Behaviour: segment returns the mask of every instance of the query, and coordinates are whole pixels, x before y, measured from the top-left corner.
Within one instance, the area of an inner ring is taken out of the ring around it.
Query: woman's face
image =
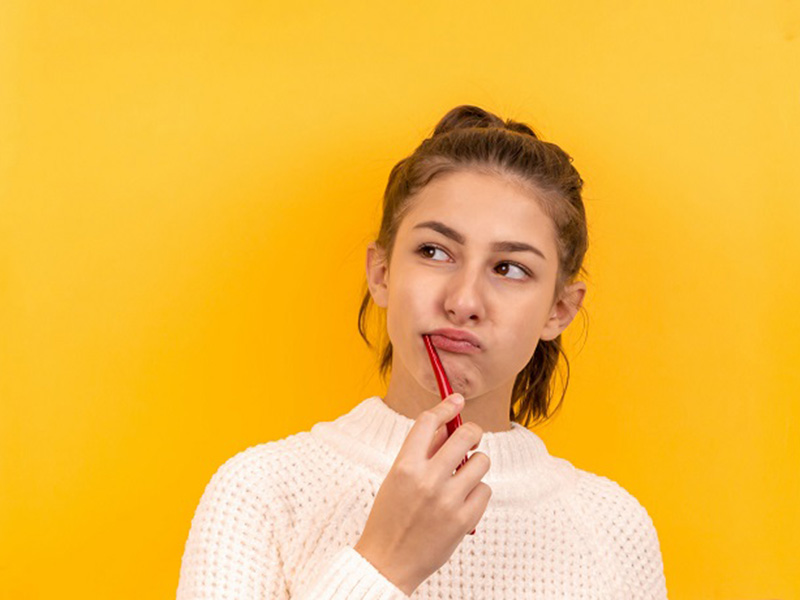
[[[468,398],[503,388],[509,395],[515,378],[529,361],[540,339],[553,339],[564,329],[574,315],[561,312],[552,304],[558,264],[552,221],[541,211],[534,196],[500,176],[459,171],[438,175],[412,199],[412,206],[399,227],[389,269],[379,267],[381,255],[373,243],[368,251],[368,278],[374,302],[386,309],[388,334],[393,346],[392,376],[411,377],[422,387],[436,394],[437,386],[421,335],[444,327],[474,334],[480,346],[473,354],[437,349],[454,390]],[[524,245],[537,249],[518,250]]]

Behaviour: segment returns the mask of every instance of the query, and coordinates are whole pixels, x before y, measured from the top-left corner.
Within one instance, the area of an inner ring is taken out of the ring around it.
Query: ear
[[[383,308],[388,307],[388,267],[385,253],[374,241],[367,246],[366,265],[366,270],[367,282],[371,296],[376,305]]]
[[[554,304],[540,336],[541,340],[548,341],[556,338],[571,323],[581,306],[588,287],[581,281],[572,284],[566,287],[561,296]]]

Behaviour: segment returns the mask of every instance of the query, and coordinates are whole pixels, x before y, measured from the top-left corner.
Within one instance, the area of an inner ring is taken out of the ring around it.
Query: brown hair
[[[541,140],[528,125],[510,119],[505,122],[496,115],[473,105],[461,105],[451,110],[439,121],[431,137],[424,140],[411,155],[399,161],[392,170],[384,194],[382,222],[375,243],[386,252],[386,261],[390,263],[397,231],[411,204],[410,199],[437,175],[448,172],[469,170],[498,175],[522,185],[537,199],[541,209],[553,222],[558,250],[558,272],[553,298],[557,298],[568,284],[586,272],[582,264],[588,247],[588,232],[582,196],[583,180],[571,163],[573,159],[557,145]],[[563,350],[560,335],[552,340],[540,340],[530,360],[517,376],[513,389],[509,415],[510,419],[526,426],[549,420],[561,406],[569,380],[569,362]],[[559,355],[563,355],[567,366],[567,376],[561,399],[555,410],[548,412],[552,397],[551,380],[558,363]],[[366,335],[366,323],[371,297],[366,282],[358,319],[359,332],[369,348],[373,348]],[[380,373],[384,382],[392,361],[392,343],[387,339],[381,354]]]

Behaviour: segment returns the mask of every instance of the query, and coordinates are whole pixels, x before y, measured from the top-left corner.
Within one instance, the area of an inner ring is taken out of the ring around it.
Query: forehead
[[[475,243],[481,244],[504,240],[527,242],[537,242],[544,249],[555,249],[551,220],[542,210],[533,191],[524,189],[520,184],[498,175],[464,171],[458,171],[437,176],[412,198],[412,204],[401,225],[397,235],[420,235],[431,230],[413,229],[416,224],[429,220],[438,220],[465,235],[468,244]]]

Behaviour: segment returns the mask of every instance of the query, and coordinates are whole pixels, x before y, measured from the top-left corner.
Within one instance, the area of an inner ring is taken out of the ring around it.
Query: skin
[[[388,334],[393,346],[391,377],[384,402],[395,411],[415,421],[419,414],[442,402],[421,334],[440,328],[467,330],[478,337],[483,347],[479,354],[461,354],[437,349],[454,391],[462,394],[467,400],[461,413],[463,422],[476,422],[484,432],[508,431],[512,427],[508,417],[514,380],[530,359],[539,341],[554,339],[574,320],[587,290],[583,281],[570,284],[559,298],[553,299],[558,267],[556,244],[552,222],[541,210],[532,193],[504,176],[467,171],[460,171],[438,175],[412,199],[412,206],[399,227],[390,265],[384,253],[374,242],[368,246],[366,265],[368,288],[375,304],[386,309]],[[542,251],[544,259],[531,252],[493,252],[489,246],[495,241],[516,241],[528,243]],[[430,228],[413,228],[424,221],[440,221],[466,237],[463,245]],[[513,262],[530,270],[531,276]]]

